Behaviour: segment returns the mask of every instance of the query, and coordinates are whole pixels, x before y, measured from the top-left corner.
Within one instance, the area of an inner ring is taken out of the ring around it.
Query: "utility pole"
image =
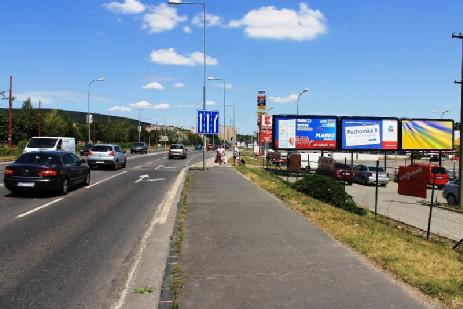
[[[38,122],[38,135],[40,138],[41,134],[41,102],[39,99],[39,103],[38,116],[37,118]]]
[[[463,147],[462,138],[461,138],[463,130],[463,122],[462,124],[463,118],[463,33],[459,33],[452,33],[452,38],[456,38],[462,40],[462,53],[461,72],[460,81],[455,81],[455,83],[460,84],[461,91],[460,113],[460,121],[459,126],[460,134],[459,157],[459,178],[460,176],[458,195],[458,200],[461,209],[463,206],[463,182],[460,175],[463,175],[463,161],[462,163]]]
[[[9,97],[9,103],[8,122],[8,147],[12,148],[12,104],[14,99],[12,95],[12,76],[10,76],[10,80]]]

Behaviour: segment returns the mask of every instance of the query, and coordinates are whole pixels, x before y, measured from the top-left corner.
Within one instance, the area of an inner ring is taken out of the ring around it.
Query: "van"
[[[439,166],[431,164],[414,164],[418,166],[422,166],[425,168],[429,169],[428,186],[436,185],[440,190],[441,189],[448,183],[449,179],[447,171],[444,167]],[[434,180],[435,178],[435,182],[434,184]]]
[[[32,137],[27,144],[23,152],[24,153],[34,151],[54,151],[59,150],[68,151],[74,153],[76,149],[75,142],[75,138],[67,137]]]

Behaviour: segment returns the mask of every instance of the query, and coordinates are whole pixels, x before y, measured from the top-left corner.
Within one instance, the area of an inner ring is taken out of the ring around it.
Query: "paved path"
[[[383,274],[365,263],[328,235],[270,195],[244,179],[231,168],[211,168],[206,172],[194,171],[189,198],[190,208],[186,225],[183,254],[179,261],[185,276],[185,284],[180,296],[180,308],[421,308],[427,306],[409,294],[400,286],[392,282]]]

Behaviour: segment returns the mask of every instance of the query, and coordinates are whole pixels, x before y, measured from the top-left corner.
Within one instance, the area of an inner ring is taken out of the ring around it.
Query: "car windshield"
[[[58,138],[31,138],[31,139],[27,145],[28,148],[52,148],[56,145],[57,139]]]
[[[135,142],[134,147],[142,147],[145,145],[142,143],[136,143]]]
[[[375,173],[377,169],[376,166],[371,166],[367,168],[371,171],[375,171]],[[378,170],[379,172],[383,172],[385,171],[383,167],[379,167]]]
[[[42,153],[26,153],[22,155],[14,162],[18,163],[31,164],[59,164],[61,160],[60,155],[56,154]]]
[[[95,146],[94,146],[90,149],[94,152],[107,152],[112,151],[112,147],[111,146],[103,145],[97,145]]]
[[[447,172],[447,170],[445,168],[441,167],[432,167],[431,170],[432,173],[435,174],[446,174]]]
[[[183,145],[172,145],[171,144],[170,149],[183,149]]]

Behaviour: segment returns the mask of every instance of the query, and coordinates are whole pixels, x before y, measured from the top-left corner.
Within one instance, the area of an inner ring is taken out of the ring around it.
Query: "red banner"
[[[269,130],[260,130],[259,133],[260,133],[259,138],[259,144],[265,144],[265,142],[271,143],[272,141],[272,131],[271,129]]]
[[[417,197],[426,198],[427,188],[429,173],[429,169],[422,166],[416,165],[412,165],[408,166],[400,166],[397,178],[398,184],[398,194],[402,195],[413,196]]]

